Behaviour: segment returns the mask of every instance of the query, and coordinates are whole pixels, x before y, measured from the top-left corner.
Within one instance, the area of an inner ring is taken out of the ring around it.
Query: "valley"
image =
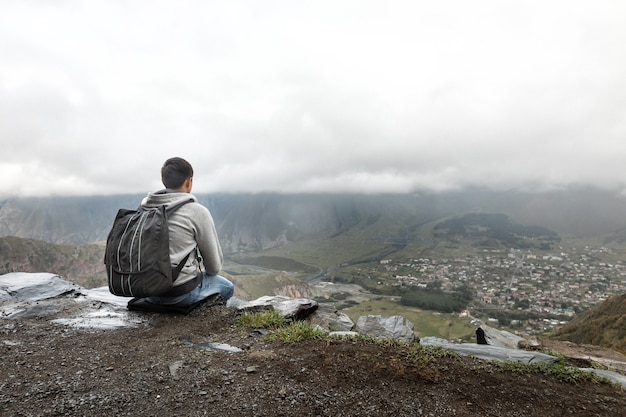
[[[308,297],[334,305],[354,320],[363,314],[401,315],[412,321],[420,335],[472,341],[475,329],[473,318],[524,336],[554,332],[566,323],[614,295],[626,293],[626,198],[603,191],[574,189],[549,193],[492,192],[473,190],[443,194],[387,195],[199,195],[198,200],[212,211],[225,255],[224,273],[236,283],[238,296],[245,299],[277,294],[292,297]],[[129,196],[10,200],[0,203],[0,272],[53,272],[88,288],[107,285],[103,265],[103,243],[117,208],[135,206],[140,196]]]
[[[421,335],[442,337],[450,339],[472,340],[476,326],[470,323],[475,318],[525,337],[554,332],[578,314],[602,303],[612,296],[626,293],[626,246],[614,243],[607,245],[593,239],[565,238],[550,250],[544,249],[483,248],[478,246],[472,240],[442,241],[431,245],[410,244],[394,252],[386,251],[384,256],[373,256],[369,259],[346,260],[312,275],[297,270],[289,271],[293,286],[306,281],[307,286],[301,285],[301,296],[315,296],[317,300],[333,304],[354,319],[364,314],[402,315],[414,322]],[[312,261],[312,253],[287,246],[267,252],[267,260],[278,260],[303,254],[301,261]],[[266,287],[256,293],[281,293],[284,281],[265,278]],[[452,308],[445,302],[453,300],[459,289],[472,295],[461,308]],[[421,294],[422,305],[407,302],[409,294]],[[252,275],[244,279],[234,279],[245,287],[246,280],[257,281]],[[433,301],[438,294],[439,303]],[[265,276],[272,274],[265,269]]]

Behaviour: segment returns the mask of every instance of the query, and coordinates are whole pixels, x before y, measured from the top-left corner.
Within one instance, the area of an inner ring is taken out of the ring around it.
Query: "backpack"
[[[162,206],[147,209],[140,206],[137,210],[123,209],[119,210],[107,238],[104,261],[107,272],[109,289],[112,294],[120,296],[141,298],[152,296],[172,296],[181,295],[191,291],[198,285],[201,279],[201,274],[197,275],[195,279],[180,286],[172,286],[193,250],[176,267],[172,269],[169,252],[169,241],[168,216],[183,205],[194,200],[190,199],[166,208]]]

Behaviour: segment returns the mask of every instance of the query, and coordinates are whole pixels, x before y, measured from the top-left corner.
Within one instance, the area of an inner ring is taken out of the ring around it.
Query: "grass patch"
[[[519,373],[523,375],[538,374],[553,376],[563,382],[575,384],[582,382],[591,382],[597,384],[604,383],[602,384],[611,383],[611,381],[592,372],[584,371],[578,368],[567,365],[562,361],[551,364],[526,364],[519,362],[493,362],[501,371],[509,371],[515,373]]]
[[[284,343],[296,343],[308,340],[321,340],[326,338],[329,333],[305,321],[290,321],[274,310],[257,313],[251,313],[247,312],[238,317],[237,322],[238,327],[243,328],[264,329],[268,329],[272,331],[267,338],[270,340],[278,340]]]
[[[303,321],[294,321],[287,326],[281,327],[274,330],[269,337],[270,340],[279,340],[285,343],[298,343],[307,340],[322,340],[328,337],[328,333],[318,327],[314,326],[307,322]]]
[[[287,320],[279,313],[274,310],[258,313],[252,313],[246,312],[237,318],[237,325],[240,327],[244,327],[256,329],[274,329],[282,327],[287,324]]]

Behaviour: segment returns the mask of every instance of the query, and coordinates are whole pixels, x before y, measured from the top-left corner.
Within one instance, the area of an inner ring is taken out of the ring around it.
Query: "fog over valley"
[[[388,237],[406,235],[407,230],[415,230],[430,222],[434,223],[470,212],[503,213],[514,221],[530,226],[542,226],[566,236],[618,238],[626,227],[626,199],[609,191],[590,188],[577,188],[568,190],[538,193],[501,192],[479,189],[438,193],[386,194],[278,194],[272,193],[250,194],[197,194],[198,200],[211,210],[223,243],[234,251],[240,239],[253,245],[255,250],[283,243],[285,236],[296,239],[320,234],[330,236],[355,228],[384,225],[375,231]],[[115,214],[119,208],[136,208],[144,194],[81,197],[29,198],[7,199],[0,202],[0,236],[15,236],[39,239],[57,243],[92,243],[105,239]]]

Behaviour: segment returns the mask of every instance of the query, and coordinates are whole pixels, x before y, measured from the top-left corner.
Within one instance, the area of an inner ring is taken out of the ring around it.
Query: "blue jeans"
[[[234,292],[234,285],[227,279],[219,275],[208,275],[203,272],[203,279],[197,287],[189,293],[174,297],[147,297],[146,300],[151,303],[172,306],[187,307],[197,303],[213,295],[220,294],[224,302],[231,298]]]

